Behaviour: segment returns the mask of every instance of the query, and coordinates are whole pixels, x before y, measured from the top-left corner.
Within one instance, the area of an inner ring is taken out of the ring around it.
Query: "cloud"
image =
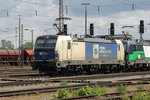
[[[131,25],[129,26],[133,25],[137,25],[139,23],[136,17],[134,16],[130,17],[129,17],[118,19],[118,23],[121,25]]]
[[[52,24],[56,22],[55,20],[58,16],[59,7],[58,0],[23,0],[28,2],[25,3],[14,0],[9,0],[9,2],[5,0],[6,1],[0,1],[0,4],[5,4],[0,7],[0,9],[6,9],[2,12],[4,13],[5,17],[0,17],[0,31],[1,36],[0,39],[9,39],[13,41],[15,44],[15,35],[16,31],[15,28],[18,27],[18,14],[22,15],[21,18],[21,23],[24,24],[24,28],[34,29],[34,41],[39,35],[48,34],[55,34],[57,33]],[[88,0],[92,3],[91,4],[88,8],[88,30],[89,28],[90,23],[94,23],[95,29],[95,34],[98,35],[102,35],[100,34],[106,35],[108,34],[108,30],[110,27],[110,23],[115,23],[115,30],[116,34],[121,34],[123,29],[120,27],[127,25],[132,25],[136,27],[129,29],[125,29],[128,31],[135,37],[138,38],[138,27],[140,20],[144,20],[145,22],[145,26],[146,30],[144,36],[144,38],[148,39],[148,34],[150,31],[150,26],[146,25],[149,23],[150,15],[150,11],[149,9],[141,10],[135,9],[137,10],[131,11],[130,5],[126,6],[120,2],[116,2],[115,0],[111,1],[112,0],[100,0],[102,1],[96,0]],[[65,16],[71,17],[72,19],[73,20],[68,20],[64,22],[68,24],[68,33],[75,34],[84,35],[84,8],[80,3],[86,0],[65,0],[64,3],[64,8],[68,5],[68,14],[66,14],[64,9]],[[30,31],[24,31],[24,40],[30,41],[31,40],[30,35],[31,35]],[[100,7],[100,15],[99,15],[97,10],[98,4]],[[7,9],[9,12],[9,17],[6,17],[6,13]],[[12,37],[13,38],[8,38],[8,34]],[[36,12],[34,11],[37,11],[37,15],[36,17]],[[6,28],[10,29],[12,30],[6,30],[8,29]],[[4,31],[7,31],[7,32],[4,33]]]
[[[117,17],[116,18],[116,20],[115,20],[118,25],[117,26],[118,28],[124,26],[134,26],[134,28],[130,29],[132,28],[125,29],[131,33],[129,34],[132,34],[135,38],[139,38],[139,32],[137,31],[139,31],[138,27],[139,29],[140,20],[144,20],[145,26],[145,28],[147,31],[146,30],[144,36],[143,34],[144,38],[145,39],[149,39],[148,36],[149,31],[147,29],[148,29],[150,28],[148,24],[149,22],[150,16],[149,18],[150,14],[150,10],[134,10],[136,11],[125,12],[121,12],[113,16]],[[122,30],[124,29],[120,29],[120,31]]]

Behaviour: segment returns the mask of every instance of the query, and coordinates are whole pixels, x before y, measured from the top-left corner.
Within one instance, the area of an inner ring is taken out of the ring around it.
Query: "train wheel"
[[[75,70],[75,75],[81,75],[83,72],[84,71],[80,68],[79,68]]]
[[[13,66],[13,62],[8,63],[12,66]]]
[[[99,68],[97,67],[96,66],[94,70],[95,74],[98,74],[99,72]]]
[[[44,73],[41,71],[39,71],[39,75],[42,75]]]
[[[102,64],[99,68],[99,72],[102,74],[104,74],[105,70],[104,71],[104,66]]]
[[[68,72],[66,68],[61,68],[61,72],[59,73],[63,76],[65,76],[69,73]]]
[[[89,74],[91,73],[90,69],[85,69],[86,73]]]

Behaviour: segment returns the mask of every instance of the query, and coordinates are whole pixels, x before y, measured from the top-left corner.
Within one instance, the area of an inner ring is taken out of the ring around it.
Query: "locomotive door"
[[[68,41],[67,44],[67,59],[70,60],[71,60],[71,41]]]
[[[120,43],[118,43],[117,47],[117,51],[118,55],[117,53],[117,59],[120,60],[121,56],[120,47]]]

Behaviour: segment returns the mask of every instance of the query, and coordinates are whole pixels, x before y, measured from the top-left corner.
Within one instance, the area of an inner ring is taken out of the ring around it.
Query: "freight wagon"
[[[18,65],[19,61],[19,55],[21,54],[21,50],[19,53],[19,50],[7,50],[1,49],[0,52],[0,63],[3,64]],[[22,52],[24,55],[24,62],[26,65],[30,63],[31,63],[33,56],[33,51],[31,50],[25,50]]]

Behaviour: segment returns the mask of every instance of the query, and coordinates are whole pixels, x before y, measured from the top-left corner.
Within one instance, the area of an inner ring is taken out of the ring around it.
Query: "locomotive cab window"
[[[44,37],[42,38],[38,38],[36,41],[35,48],[38,49],[54,49],[56,44],[57,38],[58,37],[50,37],[46,38],[48,37]]]
[[[136,45],[131,45],[129,49],[129,54],[131,54],[135,51],[137,50]]]
[[[55,48],[56,43],[56,39],[48,39],[46,42],[46,43],[45,47],[48,48]]]
[[[143,51],[143,46],[142,45],[138,45],[137,47],[137,51]]]
[[[44,46],[45,40],[43,39],[38,39],[36,42],[35,48],[44,48]]]

